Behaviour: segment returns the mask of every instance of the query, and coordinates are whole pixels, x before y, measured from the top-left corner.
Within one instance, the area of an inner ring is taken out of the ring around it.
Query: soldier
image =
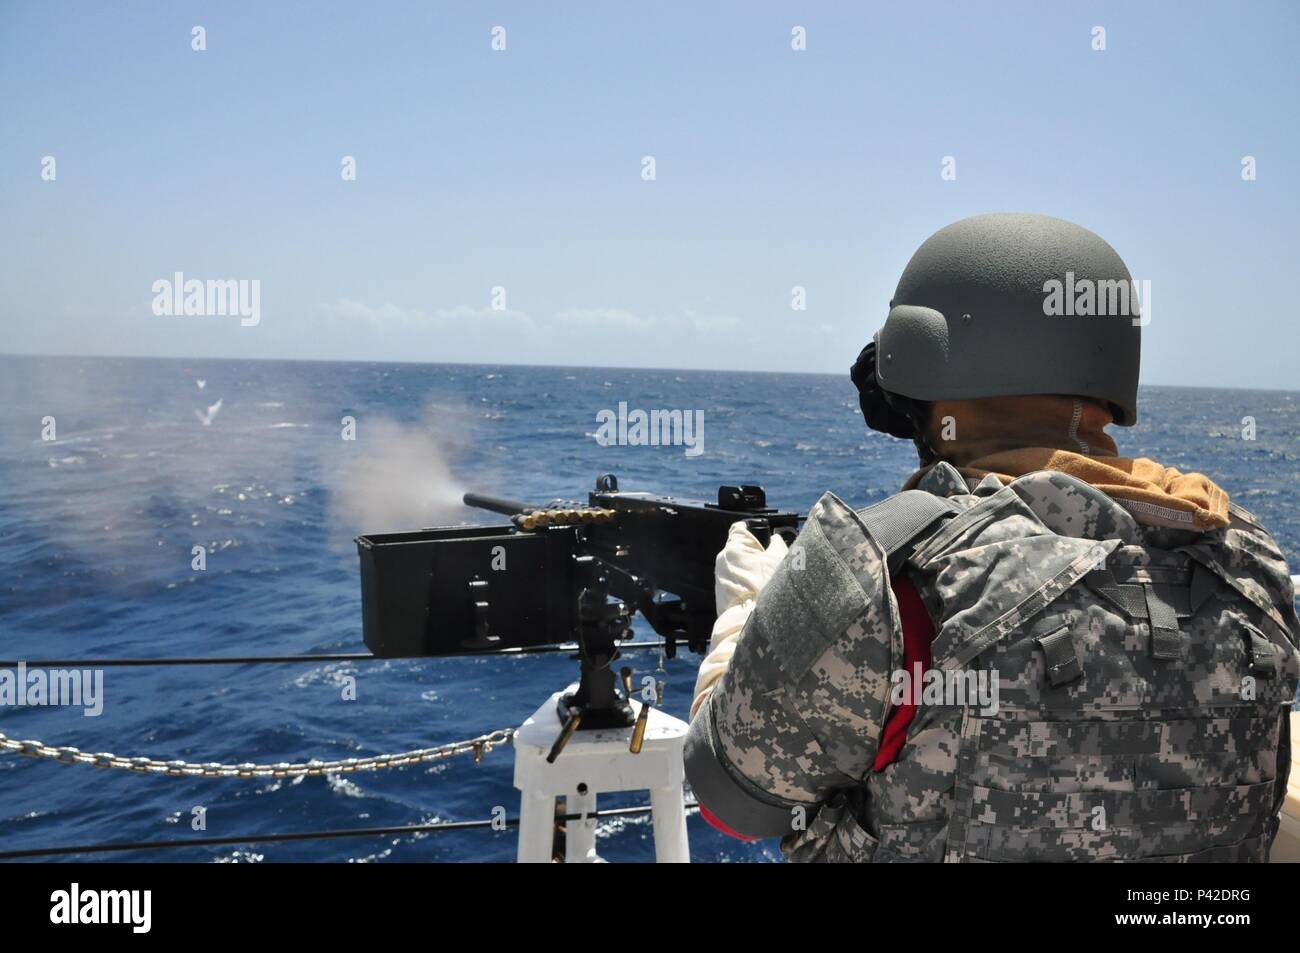
[[[1290,764],[1289,711],[1300,678],[1299,627],[1286,560],[1266,530],[1208,477],[1118,455],[1105,426],[1135,424],[1141,324],[1136,284],[1116,252],[1097,235],[1068,222],[1036,215],[1000,214],[963,219],[923,243],[902,274],[886,322],[851,370],[868,427],[915,441],[922,466],[899,494],[856,512],[829,492],[818,501],[788,554],[779,542],[767,551],[738,523],[717,563],[718,624],[698,681],[686,758],[687,776],[710,821],[743,837],[779,837],[786,858],[802,861],[1264,861],[1275,835]]]

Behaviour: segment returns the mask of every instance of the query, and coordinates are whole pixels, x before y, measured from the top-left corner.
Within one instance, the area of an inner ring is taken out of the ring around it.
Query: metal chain
[[[49,746],[33,740],[17,741],[0,732],[0,750],[38,759],[44,758],[67,764],[86,764],[99,768],[118,768],[135,772],[181,777],[291,778],[329,774],[343,774],[411,765],[434,761],[466,753],[474,753],[476,763],[497,746],[507,745],[512,739],[516,729],[501,729],[469,740],[405,752],[331,761],[314,760],[304,763],[252,764],[191,763],[182,760],[162,761],[143,757],[129,758],[109,753],[85,753],[71,746]]]

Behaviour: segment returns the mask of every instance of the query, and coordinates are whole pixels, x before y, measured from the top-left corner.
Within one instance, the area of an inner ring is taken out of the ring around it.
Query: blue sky
[[[1102,234],[1153,289],[1152,323],[1144,330],[1145,383],[1300,387],[1300,322],[1295,318],[1300,184],[1297,144],[1300,5],[1292,3],[630,3],[120,4],[0,2],[0,352],[545,363],[842,372],[883,319],[898,273],[924,237],[953,220],[986,211],[1038,211],[1074,220]],[[155,317],[151,283],[179,271],[188,277],[259,279],[262,321],[255,328],[221,317]],[[1258,181],[1241,181],[1242,156],[1256,156]],[[790,50],[793,26],[807,28],[807,51]],[[957,181],[940,179],[941,158],[956,157]],[[807,311],[790,309],[793,286],[807,288]],[[357,180],[340,178],[342,156],[356,156]],[[56,157],[57,180],[41,181],[43,156]],[[657,180],[641,180],[642,156],[655,156]],[[206,28],[206,51],[191,50],[192,26]],[[491,50],[493,26],[506,27],[506,51]],[[490,309],[494,286],[506,288],[506,312]],[[1095,25],[1106,27],[1106,51],[1090,48]]]

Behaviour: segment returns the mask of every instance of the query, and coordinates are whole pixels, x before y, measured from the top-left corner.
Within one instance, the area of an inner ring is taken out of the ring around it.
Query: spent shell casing
[[[641,752],[647,727],[648,717],[652,707],[650,704],[643,704],[634,725],[629,744],[629,752],[637,755]]]

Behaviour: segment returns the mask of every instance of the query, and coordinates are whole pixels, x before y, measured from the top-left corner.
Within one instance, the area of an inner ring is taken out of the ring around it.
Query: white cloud
[[[359,301],[348,299],[342,299],[334,304],[321,305],[320,310],[330,316],[369,322],[374,324],[405,323],[421,323],[429,320],[429,316],[421,311],[401,308],[391,302],[385,302],[382,306],[374,307]]]
[[[434,312],[434,319],[443,322],[458,322],[488,320],[497,320],[515,322],[530,322],[531,318],[526,312],[516,309],[505,309],[499,310],[488,307],[474,308],[462,305],[447,309],[441,309]]]
[[[703,312],[691,307],[685,307],[674,313],[664,314],[642,315],[625,309],[613,308],[567,309],[556,313],[554,320],[559,324],[594,327],[707,333],[731,329],[739,326],[742,322],[734,316],[709,312]]]
[[[684,310],[683,317],[686,324],[691,330],[706,332],[729,330],[741,326],[741,320],[732,315],[709,313],[703,313],[689,308]]]
[[[319,310],[328,316],[392,327],[453,324],[490,320],[505,320],[513,322],[526,322],[530,320],[526,312],[515,309],[496,310],[489,307],[475,308],[463,305],[428,312],[418,309],[403,308],[389,301],[377,307],[353,299],[340,299],[337,303],[320,305]]]
[[[561,324],[591,327],[641,328],[653,327],[656,323],[651,319],[647,319],[627,310],[612,308],[593,308],[591,309],[567,309],[556,313],[555,321]]]
[[[389,301],[377,306],[353,299],[341,299],[335,303],[318,305],[319,313],[327,317],[389,329],[461,329],[477,326],[492,326],[491,322],[507,322],[514,328],[560,329],[673,332],[681,334],[709,334],[729,331],[741,326],[741,321],[734,316],[688,306],[666,313],[640,313],[624,308],[606,307],[561,309],[545,320],[534,321],[527,312],[515,309],[500,310],[462,305],[428,311],[402,307]]]

